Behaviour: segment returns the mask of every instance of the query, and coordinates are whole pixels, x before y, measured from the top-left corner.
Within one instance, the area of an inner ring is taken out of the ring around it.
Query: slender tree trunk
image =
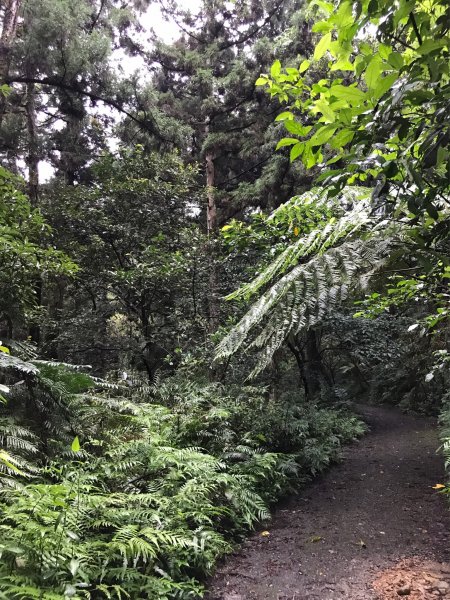
[[[281,375],[279,365],[280,350],[275,352],[270,365],[269,378],[270,376],[269,393],[270,399],[274,402],[278,401],[279,393],[279,386],[281,379]]]
[[[210,236],[215,234],[217,226],[217,208],[215,200],[214,188],[215,182],[215,175],[214,156],[212,152],[208,152],[205,159],[206,165],[206,175],[207,197],[207,231]]]
[[[294,356],[298,367],[301,381],[303,385],[306,399],[310,399],[311,393],[307,375],[305,365],[305,359],[304,354],[302,350],[295,339],[292,339],[287,342],[287,344],[290,350]]]
[[[217,231],[217,209],[214,186],[215,184],[215,176],[214,157],[213,153],[209,151],[206,155],[205,159],[206,165],[206,181],[207,203],[207,223],[208,245],[209,274],[208,291],[208,300],[209,316],[208,329],[209,333],[214,333],[217,329],[219,325],[219,311],[218,282],[217,267],[214,244]]]
[[[332,381],[323,363],[321,354],[319,349],[319,345],[317,337],[317,331],[313,329],[308,329],[306,336],[306,353],[307,375],[311,396],[319,395],[324,385],[326,389],[332,387]]]
[[[64,298],[67,281],[61,280],[47,283],[45,287],[45,298],[44,302],[46,306],[49,322],[46,326],[42,328],[41,335],[41,342],[43,354],[48,358],[58,360],[64,360],[66,358],[60,349],[58,339],[61,332],[60,321],[61,323],[61,316],[64,306]]]
[[[33,207],[38,206],[39,182],[39,173],[38,168],[39,162],[37,136],[36,126],[35,83],[29,83],[26,88],[27,92],[26,97],[26,112],[27,122],[28,144],[28,154],[27,158],[28,172],[28,194]]]
[[[6,0],[4,4],[4,14],[1,34],[0,35],[0,86],[5,83],[9,75],[11,55],[11,48],[16,36],[19,12],[21,5],[21,0]],[[6,104],[6,99],[3,93],[0,92],[0,125],[1,125],[5,110]]]
[[[29,82],[26,87],[26,101],[25,105],[26,115],[28,143],[28,150],[26,160],[28,168],[28,193],[31,203],[34,208],[38,207],[39,185],[39,176],[38,167],[39,163],[36,122],[36,95],[35,84]],[[29,331],[29,335],[36,344],[40,344],[41,340],[41,331],[39,323],[31,323]],[[41,306],[43,298],[43,282],[40,276],[36,282],[35,286],[36,302],[37,306]],[[32,73],[27,68],[27,75]]]

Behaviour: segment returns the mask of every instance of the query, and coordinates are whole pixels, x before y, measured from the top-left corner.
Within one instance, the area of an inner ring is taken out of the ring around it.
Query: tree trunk
[[[67,125],[64,131],[65,135],[64,144],[61,148],[60,153],[59,170],[63,175],[65,183],[69,186],[74,186],[77,178],[77,173],[84,160],[79,156],[80,148],[80,141],[83,124],[83,118],[78,115],[69,114],[66,119]]]
[[[301,381],[303,385],[305,396],[306,399],[310,399],[311,394],[308,380],[305,365],[305,359],[304,354],[301,348],[299,347],[298,340],[292,339],[288,340],[287,344],[290,350],[294,356],[298,367]]]
[[[311,396],[318,396],[324,387],[330,389],[332,386],[331,378],[327,372],[322,360],[317,337],[317,331],[313,329],[308,329],[306,336],[306,350],[307,378]]]
[[[210,334],[214,333],[217,329],[219,325],[219,308],[217,267],[215,253],[215,237],[217,230],[217,210],[214,187],[215,181],[215,177],[214,156],[212,152],[208,152],[205,157],[206,165],[206,181],[207,203],[207,224],[208,246],[209,273],[208,280],[208,305],[209,313],[208,330]]]
[[[4,8],[4,15],[2,27],[2,31],[0,37],[0,86],[5,83],[9,75],[11,55],[11,48],[16,36],[18,19],[21,4],[21,0],[6,0]],[[6,105],[6,99],[3,93],[0,92],[0,126],[2,121]]]
[[[36,207],[38,203],[39,183],[39,173],[38,168],[39,164],[38,147],[36,129],[35,83],[28,83],[26,87],[27,92],[26,97],[26,112],[27,122],[28,144],[28,155],[26,160],[28,167],[28,193],[32,206]]]
[[[25,103],[28,141],[28,150],[26,160],[28,168],[28,193],[31,204],[35,209],[38,205],[39,183],[39,176],[38,167],[39,163],[38,148],[36,130],[36,121],[35,84],[29,82],[26,87],[26,105]],[[29,335],[36,344],[40,344],[41,340],[40,324],[36,323],[31,323],[29,331]],[[40,276],[35,283],[36,302],[38,306],[42,306],[43,294],[43,282]]]
[[[48,282],[45,288],[45,297],[44,302],[47,309],[48,321],[41,331],[41,339],[42,351],[45,357],[56,360],[61,361],[66,358],[60,350],[59,345],[59,336],[61,332],[61,316],[64,306],[64,295],[67,284],[67,281],[61,280],[57,280],[52,282]]]

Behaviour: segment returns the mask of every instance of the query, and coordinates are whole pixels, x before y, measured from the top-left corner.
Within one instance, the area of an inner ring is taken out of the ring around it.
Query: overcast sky
[[[144,43],[148,42],[149,34],[150,30],[154,30],[156,34],[166,42],[172,42],[179,36],[180,32],[179,28],[173,20],[166,20],[163,16],[159,4],[152,3],[146,12],[140,16],[140,23],[144,29],[139,35],[139,42]],[[112,62],[122,67],[125,73],[140,71],[142,74],[142,79],[149,78],[149,72],[142,57],[129,57],[121,50],[115,52],[112,59]],[[41,183],[47,182],[54,175],[54,170],[48,161],[41,161],[39,165],[39,177]],[[202,0],[178,0],[178,5],[183,9],[190,10],[197,13]],[[105,106],[96,108],[99,112],[103,111],[108,114],[115,110]],[[116,148],[115,140],[111,138],[111,149]],[[24,161],[21,168],[25,168]],[[115,111],[118,118],[121,116]]]

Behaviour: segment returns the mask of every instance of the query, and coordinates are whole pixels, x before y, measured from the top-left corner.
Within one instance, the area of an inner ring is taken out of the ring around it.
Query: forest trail
[[[396,409],[374,407],[358,407],[371,430],[360,442],[344,449],[344,461],[310,484],[299,494],[279,506],[267,528],[269,535],[257,531],[217,572],[211,583],[207,599],[212,600],[360,600],[408,598],[415,599],[450,598],[450,547],[448,504],[431,486],[443,481],[443,458],[435,453],[439,444],[433,420],[400,414]]]

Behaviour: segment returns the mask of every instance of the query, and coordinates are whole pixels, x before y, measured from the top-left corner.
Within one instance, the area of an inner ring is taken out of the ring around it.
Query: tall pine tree
[[[278,126],[273,126],[274,115],[280,108],[254,86],[260,73],[269,69],[275,54],[296,62],[311,49],[310,29],[302,14],[302,3],[297,0],[266,0],[262,2],[241,1],[232,4],[224,0],[204,0],[197,14],[181,10],[173,5],[165,7],[167,17],[175,20],[180,30],[180,37],[171,45],[156,39],[154,50],[146,55],[154,73],[149,99],[159,110],[157,120],[166,134],[166,141],[156,140],[157,145],[172,143],[181,148],[187,160],[197,160],[202,166],[207,201],[203,218],[210,242],[209,309],[209,330],[214,333],[219,323],[219,297],[221,293],[215,247],[215,239],[219,228],[231,217],[244,214],[248,208],[277,206],[298,189],[304,172],[301,167],[292,172],[286,155],[274,156],[273,147],[279,133]],[[126,136],[134,135],[128,130]]]

